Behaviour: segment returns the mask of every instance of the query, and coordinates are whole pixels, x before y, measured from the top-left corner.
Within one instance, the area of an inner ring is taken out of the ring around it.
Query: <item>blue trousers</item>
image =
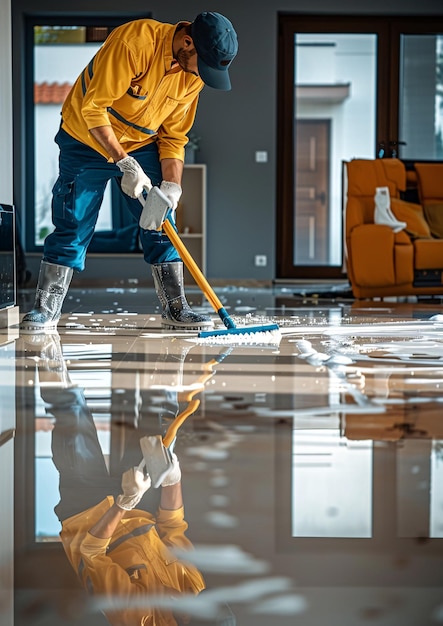
[[[70,267],[77,271],[84,271],[86,252],[93,235],[104,194],[106,185],[111,178],[121,179],[122,173],[114,162],[108,162],[101,154],[70,136],[61,128],[54,139],[60,148],[59,159],[59,175],[52,191],[52,219],[55,230],[46,237],[44,244],[44,261]],[[140,238],[145,261],[150,264],[179,261],[180,257],[167,236],[155,230],[151,231],[140,229]],[[162,179],[160,162],[156,143],[152,143],[131,153],[137,160],[154,185],[159,185]],[[138,199],[132,199],[121,191],[122,197],[126,207],[138,222],[143,207]]]
[[[143,458],[139,442],[144,435],[160,434],[164,436],[167,426],[178,414],[179,406],[177,393],[168,389],[142,390],[142,411],[137,429],[126,427],[124,437],[125,444],[121,459],[116,459],[111,456],[109,471],[105,462],[91,411],[86,402],[83,388],[72,387],[64,389],[47,387],[42,387],[41,396],[46,405],[46,413],[55,417],[56,421],[52,436],[52,447],[53,461],[59,473],[59,485],[60,501],[54,509],[61,522],[66,519],[97,504],[108,495],[117,496],[121,491],[122,473],[131,467],[138,465]],[[159,504],[161,490],[152,488],[145,495],[138,508],[155,513]]]

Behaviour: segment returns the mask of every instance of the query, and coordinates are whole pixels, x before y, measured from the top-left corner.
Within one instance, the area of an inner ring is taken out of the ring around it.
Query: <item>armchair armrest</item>
[[[360,224],[352,229],[348,234],[347,240],[348,268],[351,282],[362,287],[384,287],[413,282],[413,246],[408,236],[405,232],[394,233],[389,226],[374,224]]]

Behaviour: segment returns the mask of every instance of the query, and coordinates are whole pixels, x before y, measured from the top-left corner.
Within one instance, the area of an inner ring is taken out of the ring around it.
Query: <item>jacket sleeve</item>
[[[178,547],[188,551],[193,548],[192,544],[185,535],[188,525],[184,518],[184,509],[182,506],[180,509],[174,510],[167,510],[159,508],[156,519],[156,528],[159,535],[165,545],[169,547]]]

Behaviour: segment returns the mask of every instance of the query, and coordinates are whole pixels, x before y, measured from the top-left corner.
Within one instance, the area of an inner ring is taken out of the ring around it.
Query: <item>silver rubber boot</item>
[[[72,268],[60,265],[42,261],[40,267],[38,281],[33,309],[28,313],[24,315],[20,324],[20,330],[25,333],[51,332],[55,330],[61,315],[62,306],[72,278],[73,272]]]
[[[152,265],[152,274],[154,279],[155,289],[163,309],[162,316],[162,327],[170,329],[187,329],[191,330],[212,327],[213,323],[210,317],[206,315],[195,313],[190,307],[186,299],[184,291],[183,262],[171,262]]]

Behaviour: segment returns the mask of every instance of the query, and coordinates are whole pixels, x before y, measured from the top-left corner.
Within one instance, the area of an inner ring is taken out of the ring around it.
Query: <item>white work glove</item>
[[[152,188],[152,184],[150,178],[145,173],[134,157],[128,156],[115,163],[123,173],[121,183],[121,187],[124,193],[133,198],[137,198],[142,195],[144,189],[149,192]]]
[[[178,459],[175,453],[171,453],[173,464],[171,468],[163,480],[160,486],[165,487],[175,485],[181,481],[181,471]]]
[[[182,194],[182,189],[180,185],[176,183],[165,181],[163,181],[160,186],[160,189],[170,202],[171,203],[170,208],[174,211],[177,209],[178,203]]]
[[[131,510],[138,504],[145,493],[151,487],[151,479],[148,473],[146,476],[140,466],[131,468],[123,473],[121,487],[122,485],[123,494],[117,496],[116,503],[120,508],[127,510]]]

